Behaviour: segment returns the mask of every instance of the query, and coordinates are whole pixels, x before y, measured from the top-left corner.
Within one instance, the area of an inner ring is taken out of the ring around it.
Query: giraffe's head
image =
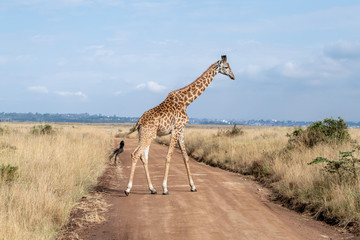
[[[227,59],[226,55],[224,55],[220,58],[223,58],[217,62],[216,69],[217,72],[225,75],[230,77],[233,80],[235,80],[235,77],[232,71],[228,62],[227,63]]]

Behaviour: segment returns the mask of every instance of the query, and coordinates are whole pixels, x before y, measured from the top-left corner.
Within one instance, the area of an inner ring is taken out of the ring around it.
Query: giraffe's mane
[[[172,91],[173,92],[181,91],[186,89],[194,83],[203,77],[205,74],[206,73],[212,68],[213,68],[216,63],[217,65],[217,62],[216,62],[210,66],[207,70],[203,72],[201,76],[200,76],[195,80],[186,86],[182,88]]]

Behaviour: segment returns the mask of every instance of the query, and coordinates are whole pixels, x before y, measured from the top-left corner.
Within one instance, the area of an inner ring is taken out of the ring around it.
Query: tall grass
[[[242,134],[234,136],[223,134],[221,134],[227,130],[214,128],[206,129],[187,128],[185,131],[185,140],[186,148],[189,154],[196,159],[212,165],[231,170],[246,173],[255,161],[263,161],[265,156],[270,155],[281,150],[283,146],[285,146],[287,142],[286,133],[291,130],[287,128],[277,128],[248,128],[242,129]],[[156,140],[167,145],[169,137],[161,137]]]
[[[55,125],[54,131],[48,134],[34,134],[32,124],[7,124],[1,123],[0,127],[7,130],[0,133],[0,163],[17,166],[17,176],[12,182],[0,180],[0,239],[53,239],[61,227],[67,223],[70,212],[76,202],[87,193],[90,187],[95,184],[97,178],[103,171],[105,167],[105,162],[111,146],[111,138],[107,132],[99,128],[90,127],[86,125]]]
[[[280,200],[297,210],[309,212],[317,218],[342,226],[356,225],[360,224],[360,192],[359,185],[334,180],[335,176],[323,170],[322,164],[308,166],[308,163],[320,156],[332,159],[339,157],[339,151],[351,151],[354,147],[353,142],[346,142],[339,144],[319,144],[310,148],[302,146],[291,149],[287,148],[289,139],[286,135],[294,130],[293,128],[281,127],[262,127],[260,128],[243,128],[240,136],[228,136],[218,133],[224,130],[187,128],[185,132],[185,142],[188,153],[196,159],[205,163],[245,174],[251,174],[257,179],[265,183],[272,188]],[[352,139],[360,143],[360,129],[350,129],[349,132]],[[168,138],[161,137],[156,140],[162,143],[168,143]],[[359,158],[359,151],[355,151],[355,156]]]

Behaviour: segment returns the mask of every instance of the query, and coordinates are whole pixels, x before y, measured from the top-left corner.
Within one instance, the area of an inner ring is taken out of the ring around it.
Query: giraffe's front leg
[[[168,189],[167,188],[167,181],[169,169],[170,163],[172,156],[178,134],[174,133],[176,134],[172,134],[169,146],[168,155],[167,153],[165,168],[165,173],[163,183],[163,195],[168,195],[169,193]]]

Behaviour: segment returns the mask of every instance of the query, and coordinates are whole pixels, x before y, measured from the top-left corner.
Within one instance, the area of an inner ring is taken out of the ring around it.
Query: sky
[[[171,91],[181,88],[194,81],[212,64],[220,59],[225,54],[236,78],[234,82],[224,75],[218,74],[205,92],[188,107],[187,112],[190,118],[204,118],[238,120],[263,119],[310,121],[341,117],[347,121],[360,121],[360,2],[351,0],[284,1],[253,0],[195,1],[186,0],[169,1],[63,0],[52,1],[42,0],[5,0],[0,2],[0,112],[81,113],[139,117],[147,110],[161,103]]]

